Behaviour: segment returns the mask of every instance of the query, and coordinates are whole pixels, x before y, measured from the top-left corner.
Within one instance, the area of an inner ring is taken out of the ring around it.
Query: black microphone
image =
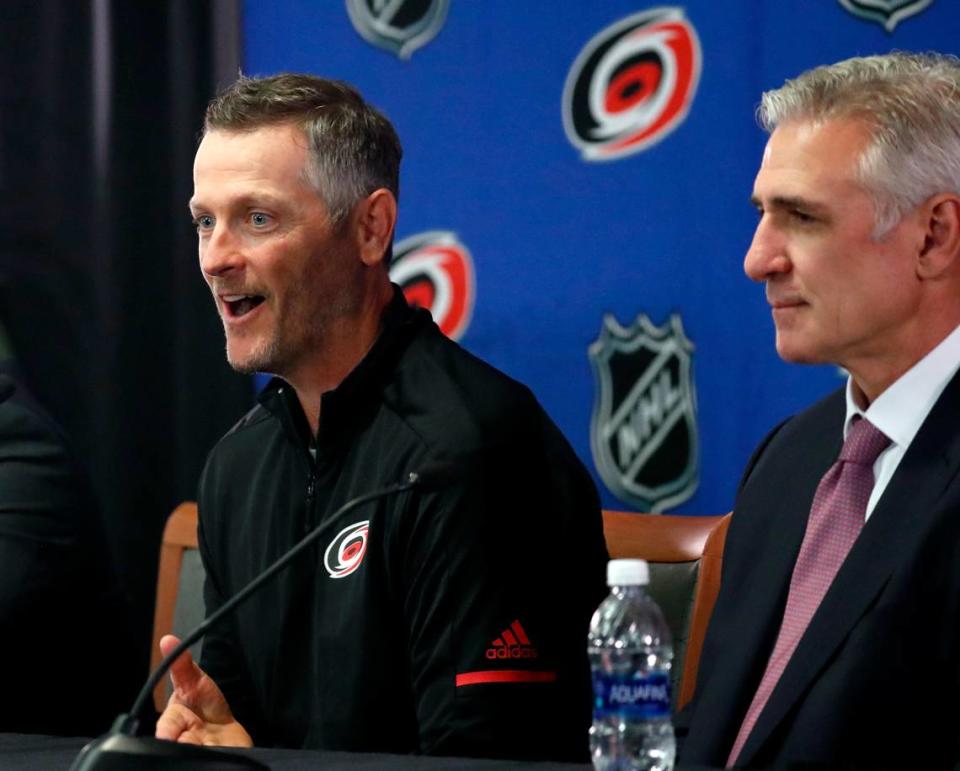
[[[216,770],[249,769],[268,769],[265,765],[249,757],[198,746],[136,736],[140,715],[144,710],[156,686],[179,656],[207,633],[211,627],[228,615],[314,543],[347,512],[365,503],[415,488],[425,491],[440,489],[454,480],[458,473],[456,465],[443,461],[426,462],[418,471],[408,473],[404,481],[356,497],[348,501],[327,518],[192,631],[164,658],[142,688],[129,713],[119,715],[108,733],[86,744],[71,766],[70,771],[101,771],[117,769],[163,769],[167,768]]]
[[[443,488],[450,484],[461,474],[461,470],[454,463],[446,461],[434,461],[424,464],[418,471],[409,473],[406,481],[424,491],[431,491]]]

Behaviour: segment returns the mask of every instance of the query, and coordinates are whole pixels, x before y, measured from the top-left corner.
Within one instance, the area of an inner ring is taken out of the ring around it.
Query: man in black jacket
[[[0,682],[4,686],[0,706],[0,732],[93,735],[107,730],[118,712],[132,700],[136,683],[141,677],[131,644],[128,608],[109,556],[96,501],[88,479],[61,430],[14,377],[11,361],[0,362],[0,653]],[[76,697],[84,693],[84,709],[76,710]],[[111,671],[111,677],[103,679],[102,671]]]
[[[585,636],[591,611],[603,596],[604,545],[597,496],[587,472],[529,391],[442,336],[427,312],[410,308],[387,274],[396,217],[400,146],[392,126],[348,85],[309,76],[284,75],[266,79],[242,79],[211,103],[195,164],[191,208],[199,235],[200,264],[225,325],[228,361],[240,371],[277,374],[254,409],[211,452],[200,486],[200,543],[207,574],[205,597],[211,612],[314,527],[326,528],[320,544],[206,639],[200,668],[184,656],[173,669],[174,694],[156,729],[161,738],[217,744],[258,744],[368,751],[585,760],[590,701]],[[410,492],[373,502],[335,520],[332,513],[356,495],[392,484],[432,461],[451,462],[460,473],[440,491]]]

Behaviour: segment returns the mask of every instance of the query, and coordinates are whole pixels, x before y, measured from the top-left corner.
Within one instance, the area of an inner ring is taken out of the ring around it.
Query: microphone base
[[[141,769],[148,771],[174,769],[205,771],[249,771],[254,770],[269,771],[269,767],[255,759],[221,750],[142,737],[135,737],[111,733],[90,742],[83,748],[71,767],[70,771],[125,771],[129,769]]]

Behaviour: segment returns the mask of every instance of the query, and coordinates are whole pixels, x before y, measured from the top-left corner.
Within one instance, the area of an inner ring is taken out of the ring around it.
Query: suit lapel
[[[811,499],[821,477],[838,453],[842,442],[843,396],[840,392],[813,409],[815,416],[788,422],[759,453],[754,465],[748,467],[727,537],[721,589],[702,656],[695,713],[687,744],[697,748],[693,755],[719,763],[725,759],[761,677],[778,630],[794,562],[803,538]]]
[[[960,391],[959,373],[950,382],[917,434],[814,616],[743,749],[738,761],[748,763],[825,666],[882,589],[908,549],[909,542],[924,532],[938,515],[938,501],[960,470]]]

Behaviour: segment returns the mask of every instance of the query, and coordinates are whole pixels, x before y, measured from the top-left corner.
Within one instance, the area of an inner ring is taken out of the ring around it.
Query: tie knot
[[[886,435],[866,419],[858,417],[854,418],[840,454],[840,460],[871,466],[882,452],[890,445],[891,441]]]

